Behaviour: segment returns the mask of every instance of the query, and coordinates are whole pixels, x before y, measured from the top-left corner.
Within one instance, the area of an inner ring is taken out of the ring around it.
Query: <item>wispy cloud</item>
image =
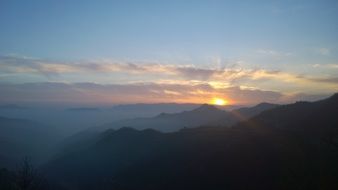
[[[256,53],[268,56],[281,57],[287,57],[292,55],[292,53],[288,52],[284,52],[271,49],[258,49],[257,48]]]
[[[338,69],[338,64],[313,64],[312,67],[317,68],[321,68],[334,69]]]
[[[325,83],[329,83],[338,84],[338,77],[323,77],[321,78],[310,78],[307,80],[315,81],[313,82]]]
[[[263,101],[284,103],[306,98],[309,95],[303,94],[296,94],[290,95],[272,91],[267,91],[256,89],[249,89],[236,86],[223,88],[215,88],[211,85],[205,84],[189,85],[191,84],[165,84],[149,83],[127,84],[122,85],[118,84],[105,85],[92,83],[48,83],[43,83],[8,84],[0,84],[0,103],[7,103],[11,102],[22,103],[46,103],[50,104],[61,103],[101,104],[128,103],[132,103],[143,102],[147,103],[170,102],[187,103],[185,102],[198,103],[208,103],[214,97],[221,97],[227,99],[232,103],[239,104],[251,104],[258,103]]]
[[[127,79],[121,84],[128,84],[135,83],[135,81],[142,82],[159,83],[164,81],[168,84],[187,84],[191,85],[202,84],[208,84],[215,88],[221,88],[235,86],[249,86],[259,89],[264,89],[277,90],[274,88],[267,88],[266,83],[271,83],[270,87],[274,85],[283,86],[289,85],[298,89],[304,87],[303,91],[312,86],[319,86],[327,88],[327,91],[331,91],[338,90],[337,78],[334,76],[312,76],[278,70],[267,70],[263,68],[246,68],[238,66],[234,67],[216,67],[198,66],[191,64],[164,64],[160,62],[134,61],[93,60],[89,61],[77,61],[71,62],[53,61],[34,58],[15,56],[0,56],[0,74],[4,75],[10,73],[18,74],[27,73],[45,76],[49,78],[58,79],[54,81],[62,81],[69,75],[76,75],[82,78],[82,82],[99,82],[94,78],[103,74],[108,78],[115,75],[124,75]],[[167,95],[181,94],[174,90],[167,89]],[[88,80],[89,76],[93,76],[94,80]],[[325,67],[322,65],[314,65],[314,67]],[[336,67],[336,65],[327,65],[327,67]],[[109,83],[116,83],[113,79]],[[270,54],[275,52],[266,52]]]
[[[331,54],[331,50],[328,48],[322,47],[320,48],[316,48],[315,51],[316,52],[324,56],[330,55]]]
[[[120,73],[136,75],[148,75],[152,74],[173,76],[185,79],[198,80],[206,80],[214,78],[225,78],[230,79],[242,76],[244,74],[253,71],[244,71],[243,69],[233,68],[214,68],[198,67],[194,65],[170,64],[164,64],[156,62],[128,61],[97,60],[91,61],[65,62],[59,62],[37,59],[13,56],[0,56],[0,68],[2,73],[33,73],[48,76],[53,76],[72,73],[86,73],[90,74],[97,73]]]

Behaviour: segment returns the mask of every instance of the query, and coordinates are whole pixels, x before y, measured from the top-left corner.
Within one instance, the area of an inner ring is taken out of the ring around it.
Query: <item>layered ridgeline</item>
[[[122,127],[130,127],[136,129],[141,130],[149,128],[164,132],[170,132],[177,131],[184,128],[191,128],[203,126],[230,126],[236,123],[247,119],[260,113],[261,112],[279,106],[275,104],[264,103],[248,108],[242,108],[231,111],[227,111],[219,109],[213,105],[204,104],[197,108],[190,111],[185,111],[177,113],[162,113],[154,117],[144,118],[128,119],[114,122],[97,127],[92,130],[98,130],[102,131],[108,129],[118,129]]]
[[[69,151],[78,149],[87,145],[95,141],[101,133],[106,130],[113,131],[122,128],[128,128],[140,130],[149,129],[153,129],[160,132],[171,132],[178,131],[185,128],[193,128],[205,126],[211,126],[230,127],[234,124],[252,117],[262,112],[279,106],[278,104],[261,103],[252,107],[245,107],[228,111],[222,110],[212,105],[204,104],[196,108],[189,111],[184,111],[176,113],[162,113],[154,117],[129,119],[112,122],[107,124],[94,127],[84,130],[69,137],[64,140],[60,147],[63,147],[63,151]],[[152,105],[143,104],[139,105],[132,105],[118,106],[118,108],[123,110],[140,109],[140,107],[148,110],[151,109],[158,109],[158,105]],[[172,109],[175,108],[172,104],[168,104]]]
[[[15,168],[20,161],[25,157],[29,157],[34,164],[38,164],[46,160],[55,149],[66,145],[67,149],[79,149],[79,142],[88,142],[106,128],[119,128],[125,126],[132,126],[139,129],[150,128],[154,128],[158,130],[169,131],[179,130],[184,127],[193,127],[215,123],[222,124],[227,124],[232,123],[236,120],[232,115],[225,111],[221,110],[209,105],[198,106],[193,104],[137,104],[133,105],[122,105],[113,107],[114,113],[128,113],[133,111],[138,114],[143,110],[148,113],[144,114],[149,116],[149,113],[159,113],[159,108],[171,112],[184,109],[193,109],[192,111],[188,111],[177,113],[164,113],[152,118],[134,119],[126,120],[115,122],[105,126],[92,128],[93,130],[85,130],[77,133],[56,146],[57,142],[63,139],[68,129],[77,128],[87,129],[82,124],[90,119],[95,120],[93,116],[102,114],[102,118],[107,118],[107,112],[97,108],[85,107],[68,109],[64,112],[57,112],[47,111],[43,115],[42,110],[38,110],[26,107],[22,107],[15,105],[10,105],[0,106],[3,114],[14,115],[20,109],[19,116],[27,116],[26,113],[35,112],[31,115],[39,115],[44,119],[47,113],[55,116],[46,117],[46,119],[55,117],[54,119],[50,119],[49,125],[38,122],[28,119],[19,119],[7,117],[0,117],[0,167]],[[58,124],[51,125],[55,118],[73,123],[78,123],[76,127],[72,126]],[[80,122],[76,122],[81,118],[85,118]]]
[[[130,128],[122,128],[118,130],[108,130],[96,136],[78,143],[79,149],[70,149],[60,154],[43,168],[50,180],[62,185],[65,189],[132,189],[288,189],[338,189],[338,94],[327,99],[316,102],[300,102],[293,104],[280,106],[263,112],[246,121],[236,124],[232,128],[222,127],[211,127],[187,128],[171,133],[162,133],[151,129],[137,130]]]
[[[57,127],[57,130],[67,136],[80,132],[87,128],[98,126],[115,121],[132,118],[149,117],[153,117],[163,112],[168,113],[176,113],[194,109],[200,106],[199,104],[186,104],[164,103],[157,103],[155,104],[127,104],[110,106],[112,105],[105,105],[93,107],[87,107],[71,105],[35,105],[25,106],[12,104],[0,105],[0,116],[11,118],[19,118],[26,119],[47,125],[48,126],[53,126]],[[229,109],[233,108],[233,106],[225,106]]]

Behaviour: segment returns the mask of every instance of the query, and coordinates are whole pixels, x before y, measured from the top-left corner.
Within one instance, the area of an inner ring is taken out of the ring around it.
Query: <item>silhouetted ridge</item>
[[[245,107],[237,109],[232,111],[232,113],[236,118],[237,116],[239,120],[243,121],[248,119],[265,111],[270,110],[279,106],[278,104],[273,104],[264,102],[259,104],[258,104],[252,107]]]
[[[332,133],[329,135],[334,135],[337,133],[338,119],[336,116],[338,112],[338,95],[334,93],[334,95],[326,99],[321,100],[313,102],[299,101],[295,103],[287,105],[280,106],[276,108],[262,113],[253,118],[243,125],[247,125],[251,123],[255,123],[257,127],[276,128],[286,130],[291,130],[294,132],[302,132],[303,136],[305,134],[318,137],[322,135],[326,135]]]
[[[188,114],[193,114],[208,113],[217,112],[221,112],[223,113],[224,111],[217,108],[217,107],[207,104],[203,104],[197,108],[190,111],[185,111],[178,113],[162,113],[156,116],[156,117],[161,118],[172,117],[182,115],[186,116]]]
[[[118,129],[122,127],[131,127],[140,130],[150,128],[164,132],[170,132],[177,131],[183,128],[193,128],[203,126],[226,126],[230,127],[240,121],[242,121],[252,117],[266,110],[274,108],[279,105],[266,103],[262,103],[254,107],[243,108],[235,110],[231,112],[219,109],[215,106],[207,104],[203,104],[196,108],[189,111],[185,111],[176,113],[162,113],[150,118],[142,118],[128,119],[114,122],[110,123],[97,127],[97,129],[103,131],[110,128]]]
[[[286,105],[276,106],[264,103],[251,108],[246,108],[242,110],[258,111],[262,107],[268,109],[248,120],[230,128],[222,127],[212,127],[184,128],[178,132],[168,133],[162,133],[149,129],[141,131],[126,127],[113,131],[106,131],[108,134],[86,148],[69,153],[57,160],[50,162],[47,167],[52,179],[56,179],[73,185],[81,189],[95,189],[99,186],[104,186],[108,189],[125,190],[141,189],[154,190],[160,189],[175,190],[195,189],[193,190],[216,189],[294,189],[315,189],[322,187],[321,189],[338,189],[338,165],[337,161],[338,157],[338,116],[338,107],[337,94],[327,99],[315,102],[302,102]],[[184,119],[186,125],[200,119],[205,122],[216,114],[204,114],[215,109],[221,118],[228,117],[229,112],[216,109],[208,105],[203,105],[196,110],[172,114],[168,114],[168,118],[156,120],[155,126],[162,126],[166,123],[172,125],[179,124]],[[132,121],[143,122],[147,125],[154,122],[154,118]]]
[[[203,112],[208,111],[221,111],[221,110],[214,106],[209,104],[202,104],[201,106],[193,110],[194,111],[199,111]]]
[[[113,132],[120,133],[130,133],[136,132],[140,131],[130,127],[125,126],[127,127],[123,127]]]
[[[253,107],[265,107],[276,106],[279,104],[274,104],[266,102],[261,102],[263,103],[260,103]]]
[[[140,130],[129,127],[123,127],[117,130],[108,129],[107,132],[111,133],[120,134],[147,134],[156,133],[160,133],[159,131],[152,129],[148,129],[150,128],[146,129]]]
[[[89,107],[80,107],[78,108],[70,108],[65,111],[81,112],[91,112],[95,111],[93,112],[100,111],[100,110],[99,108]]]
[[[335,93],[335,94],[328,98],[327,100],[332,101],[338,101],[338,93]]]
[[[155,117],[165,117],[170,115],[172,114],[161,112],[163,113],[161,113]]]
[[[119,137],[120,138],[125,138],[127,139],[134,138],[137,136],[144,136],[160,134],[161,133],[155,130],[151,129],[138,130],[130,127],[123,127],[117,130],[113,130],[109,129],[104,132],[105,135],[104,135],[102,139],[104,142],[104,139],[110,139]]]

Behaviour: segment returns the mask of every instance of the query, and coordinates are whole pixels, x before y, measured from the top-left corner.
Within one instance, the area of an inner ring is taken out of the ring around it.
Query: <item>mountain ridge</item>
[[[46,167],[51,174],[53,179],[64,179],[68,176],[75,176],[69,183],[79,184],[82,189],[91,189],[99,184],[114,189],[128,190],[137,189],[198,189],[247,189],[286,189],[290,187],[312,189],[319,186],[325,189],[334,189],[338,188],[337,178],[338,165],[336,161],[338,157],[338,146],[334,146],[337,139],[337,134],[338,123],[336,115],[338,107],[338,99],[336,95],[331,98],[315,102],[302,102],[286,105],[282,105],[260,113],[247,121],[241,122],[231,128],[221,127],[209,127],[187,128],[171,133],[162,133],[149,129],[142,131],[131,128],[125,128],[107,131],[101,139],[87,148],[80,151],[71,153],[49,163]],[[85,180],[76,181],[76,179],[87,179],[83,174],[87,170],[91,171],[91,183],[87,184]],[[293,122],[297,111],[304,111],[303,116],[297,119],[305,123]],[[293,130],[294,124],[301,125],[297,130]],[[113,179],[108,183],[101,180],[108,178]],[[268,120],[271,115],[276,122]],[[68,167],[66,172],[63,168],[65,163]],[[246,183],[240,183],[241,179],[246,179]],[[274,127],[275,123],[280,123],[279,127]],[[105,170],[98,170],[94,168],[105,168]],[[312,114],[318,114],[316,118]]]
[[[158,130],[164,132],[174,132],[187,127],[192,128],[209,125],[220,126],[227,126],[229,127],[237,122],[244,120],[257,114],[265,110],[275,107],[275,105],[266,106],[266,105],[262,108],[257,109],[257,107],[255,106],[251,108],[244,108],[232,111],[228,111],[222,110],[213,105],[207,104],[203,104],[198,107],[189,111],[184,111],[176,113],[162,113],[150,118],[138,118],[119,121],[104,125],[97,128],[102,130],[110,128],[116,129],[122,127],[133,127],[137,129],[143,129],[150,128]],[[237,117],[240,115],[242,117]]]

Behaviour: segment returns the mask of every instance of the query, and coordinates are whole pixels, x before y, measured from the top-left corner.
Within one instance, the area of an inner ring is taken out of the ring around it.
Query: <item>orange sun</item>
[[[212,104],[220,106],[223,106],[228,104],[228,101],[220,98],[215,98],[212,100]]]

